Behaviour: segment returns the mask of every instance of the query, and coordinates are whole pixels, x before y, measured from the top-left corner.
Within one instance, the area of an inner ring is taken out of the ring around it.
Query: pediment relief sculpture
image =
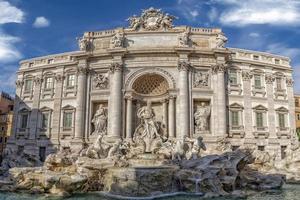
[[[197,72],[196,74],[195,72],[194,78],[194,82],[193,84],[195,88],[200,88],[209,86],[209,73],[207,72]]]
[[[125,37],[123,32],[119,31],[111,38],[111,48],[123,48],[125,44]]]
[[[108,74],[96,74],[96,75],[93,80],[94,82],[94,87],[97,89],[107,89],[109,85],[109,83]]]
[[[129,27],[133,30],[149,30],[147,31],[163,30],[172,29],[173,25],[173,20],[177,17],[170,15],[167,12],[166,14],[161,11],[161,9],[156,9],[152,7],[151,8],[144,10],[143,10],[142,14],[139,18],[135,15],[127,19],[129,20],[126,21],[129,21],[130,25]]]
[[[90,38],[87,38],[83,36],[84,37],[77,38],[78,42],[79,48],[81,51],[90,51],[92,48],[92,42]]]

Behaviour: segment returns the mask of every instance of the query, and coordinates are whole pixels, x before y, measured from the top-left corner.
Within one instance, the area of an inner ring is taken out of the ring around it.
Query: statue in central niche
[[[194,114],[195,124],[196,132],[207,131],[209,130],[209,123],[210,110],[210,106],[205,103],[206,102],[201,102],[201,105],[199,106],[197,106],[196,112]]]
[[[145,152],[150,153],[148,152],[153,152],[158,145],[162,143],[163,139],[161,135],[159,133],[159,129],[160,129],[158,124],[155,120],[155,115],[152,108],[151,107],[151,102],[147,102],[147,106],[144,106],[139,109],[138,110],[137,115],[140,120],[140,124],[138,126],[135,131],[133,140],[137,143],[139,143],[145,146]]]

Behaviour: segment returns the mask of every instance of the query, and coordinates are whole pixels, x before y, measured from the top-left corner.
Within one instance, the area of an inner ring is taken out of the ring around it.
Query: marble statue
[[[186,137],[185,140],[188,144],[189,148],[188,153],[187,151],[186,156],[187,160],[196,159],[198,159],[200,157],[200,153],[201,149],[205,151],[206,149],[206,147],[201,136],[200,136],[196,138],[190,138]]]
[[[90,42],[87,38],[83,37],[79,38],[77,38],[78,42],[79,48],[81,51],[88,51],[90,48]]]
[[[138,143],[142,141],[144,141],[146,146],[146,152],[150,152],[152,151],[154,146],[155,146],[155,142],[159,142],[160,139],[161,141],[161,137],[159,133],[159,128],[158,124],[155,120],[155,116],[153,110],[148,102],[148,106],[144,106],[139,109],[138,110],[137,115],[140,120],[140,123],[136,129],[134,135],[134,141]]]
[[[107,131],[107,121],[106,110],[103,106],[103,104],[100,104],[98,109],[95,114],[92,120],[92,122],[94,125],[95,129],[92,135],[95,133],[96,134],[105,135]]]
[[[184,32],[180,34],[178,38],[180,48],[181,47],[188,47],[189,43],[188,45],[189,41],[189,33],[186,31],[184,31]]]
[[[209,122],[210,110],[210,106],[205,103],[206,102],[201,102],[200,106],[197,106],[196,112],[194,114],[195,126],[196,132],[207,131],[209,130]]]
[[[111,48],[118,48],[116,47],[122,48],[124,47],[125,37],[123,32],[119,31],[111,38]]]
[[[135,16],[137,15],[132,15],[134,16],[128,18],[127,21],[129,21],[130,25],[129,27],[134,30],[136,30],[142,25],[142,21],[140,17]]]
[[[228,40],[227,37],[225,37],[223,33],[221,33],[217,35],[216,40],[216,48],[225,48],[225,45]]]
[[[195,74],[194,83],[194,87],[199,88],[208,86],[209,82],[208,84],[209,78],[209,73],[205,72],[199,72]]]

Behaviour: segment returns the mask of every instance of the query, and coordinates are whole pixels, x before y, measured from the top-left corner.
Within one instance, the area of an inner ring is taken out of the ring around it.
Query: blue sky
[[[292,60],[292,64],[294,71],[295,91],[300,94],[300,0],[0,0],[0,90],[6,91],[13,94],[15,89],[15,73],[18,68],[18,62],[23,59],[62,52],[77,50],[77,43],[75,38],[80,36],[86,31],[94,31],[113,28],[128,25],[126,19],[134,14],[140,14],[141,10],[153,6],[180,18],[175,21],[175,25],[186,25],[198,27],[220,27],[229,39],[227,46],[269,52],[289,56]]]

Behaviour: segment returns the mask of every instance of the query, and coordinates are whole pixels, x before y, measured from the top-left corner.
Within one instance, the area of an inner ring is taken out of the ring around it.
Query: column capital
[[[176,96],[174,95],[169,95],[169,100],[174,99],[176,99]]]
[[[265,78],[266,84],[273,84],[274,80],[275,82],[275,76],[274,78],[273,74],[269,74],[269,73],[265,75]]]
[[[246,70],[245,70],[243,71],[242,72],[242,77],[243,81],[250,81],[253,76],[253,75],[250,71]]]
[[[35,77],[34,78],[34,82],[36,85],[40,85],[43,81],[42,77],[37,76]]]
[[[17,80],[15,83],[17,88],[21,88],[23,86],[24,82],[23,80]]]
[[[168,103],[169,99],[163,99],[159,101],[162,103]]]
[[[56,74],[55,76],[55,80],[58,82],[62,82],[64,79],[66,77],[61,74]]]
[[[132,102],[133,98],[132,95],[126,95],[123,97],[127,100],[131,100]]]
[[[215,73],[223,73],[227,70],[228,66],[224,63],[219,63],[212,66],[212,72]]]
[[[181,71],[189,71],[191,67],[191,64],[187,61],[179,61],[177,67],[178,70]]]
[[[123,64],[118,62],[114,62],[116,63],[112,63],[110,66],[110,72],[113,73],[117,71],[122,71],[123,69]]]
[[[78,66],[77,69],[77,74],[86,75],[89,71],[90,70],[86,67],[82,66]]]
[[[292,77],[287,77],[286,79],[286,83],[288,87],[293,87],[294,83],[294,79],[293,81]]]

